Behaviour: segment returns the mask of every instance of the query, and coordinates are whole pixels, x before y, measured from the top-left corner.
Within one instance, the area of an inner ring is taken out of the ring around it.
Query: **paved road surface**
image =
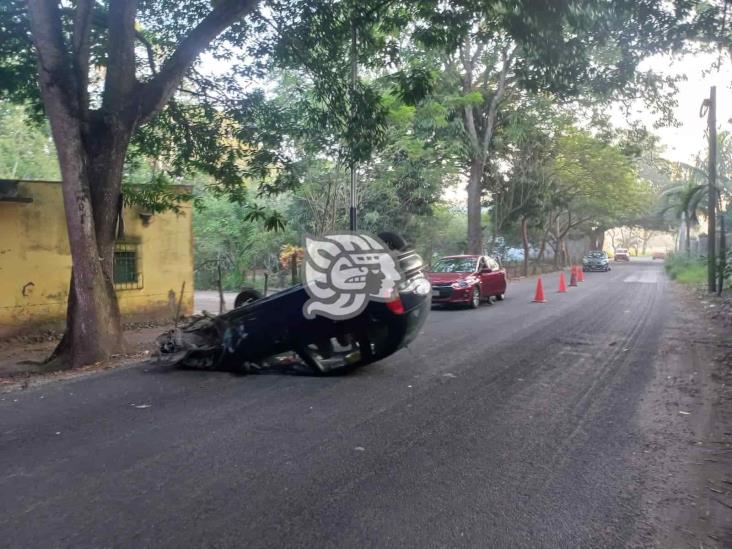
[[[0,395],[0,546],[17,547],[388,547],[578,547],[623,546],[636,530],[643,475],[632,456],[642,444],[636,411],[653,374],[650,364],[670,305],[663,299],[666,282],[661,265],[649,261],[617,266],[611,273],[589,273],[583,286],[557,296],[555,276],[544,277],[549,304],[532,304],[534,280],[510,284],[506,301],[476,310],[435,310],[413,347],[346,377],[324,378],[281,375],[238,376],[222,373],[180,371],[145,365]]]

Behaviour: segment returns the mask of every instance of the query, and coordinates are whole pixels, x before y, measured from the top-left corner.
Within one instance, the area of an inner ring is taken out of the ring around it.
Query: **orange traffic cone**
[[[543,286],[542,281],[540,275],[537,281],[535,296],[533,302],[540,303],[545,303],[546,301],[544,294]]]
[[[577,275],[576,268],[573,267],[571,270],[571,275],[569,287],[575,287],[578,285],[577,282]]]
[[[561,271],[559,277],[559,286],[558,293],[564,293],[567,291],[566,280],[565,275],[563,271]]]
[[[584,274],[583,269],[579,266],[577,266],[576,269],[578,277],[578,282],[584,282]]]

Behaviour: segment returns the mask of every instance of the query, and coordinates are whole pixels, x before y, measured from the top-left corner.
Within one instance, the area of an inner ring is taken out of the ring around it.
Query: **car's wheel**
[[[392,232],[384,231],[377,235],[390,249],[398,251],[404,250],[408,245],[407,241],[404,238],[397,234]]]
[[[503,293],[499,293],[501,294],[497,294],[495,297],[497,301],[503,301],[505,298],[505,294]]]
[[[475,287],[472,292],[471,297],[470,304],[470,308],[475,309],[477,309],[480,305],[481,300],[480,291],[478,287]]]
[[[253,288],[244,288],[236,296],[234,304],[235,308],[238,308],[242,306],[253,302],[262,298],[262,294]]]

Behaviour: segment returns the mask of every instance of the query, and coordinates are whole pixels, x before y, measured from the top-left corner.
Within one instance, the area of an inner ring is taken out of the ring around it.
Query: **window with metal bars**
[[[143,287],[142,282],[142,275],[139,268],[139,247],[138,243],[118,242],[115,244],[114,259],[114,281],[116,289],[139,289]]]

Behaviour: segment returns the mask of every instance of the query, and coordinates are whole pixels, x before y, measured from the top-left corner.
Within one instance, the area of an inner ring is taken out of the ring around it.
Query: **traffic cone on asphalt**
[[[545,303],[546,301],[544,294],[543,286],[542,281],[540,275],[537,280],[536,290],[535,295],[533,302],[540,303]]]
[[[579,266],[577,266],[576,269],[578,282],[584,282],[584,274],[583,269]]]
[[[564,293],[567,291],[566,280],[565,275],[563,271],[561,271],[559,277],[559,286],[558,293]]]
[[[570,283],[569,286],[571,287],[575,287],[578,285],[577,282],[577,275],[576,268],[572,266],[571,273]]]

